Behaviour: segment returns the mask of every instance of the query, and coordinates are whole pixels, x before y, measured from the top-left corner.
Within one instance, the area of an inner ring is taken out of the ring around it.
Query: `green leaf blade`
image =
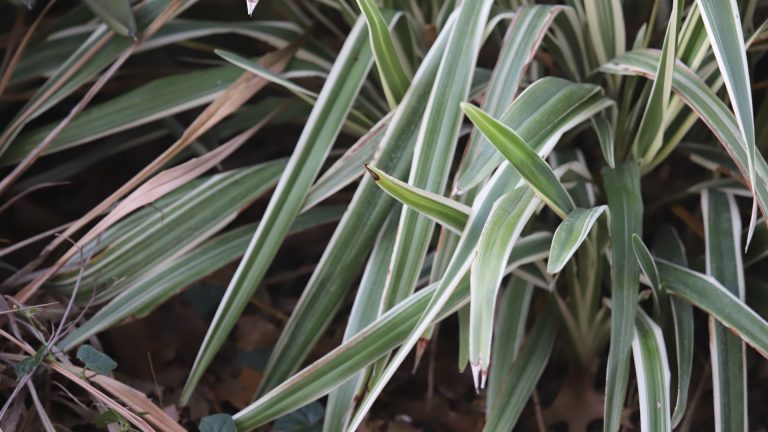
[[[203,373],[208,367],[260,283],[296,216],[307,193],[330,149],[372,64],[372,58],[363,21],[359,21],[349,36],[332,70],[301,136],[287,168],[280,181],[263,218],[240,265],[228,288],[199,351],[181,398],[182,403],[186,403]]]
[[[638,166],[633,162],[626,162],[611,170],[603,170],[604,182],[611,219],[610,225],[612,262],[611,267],[612,295],[610,345],[609,350],[606,383],[605,421],[604,431],[614,432],[619,429],[629,375],[629,363],[637,304],[638,280],[639,269],[632,250],[631,241],[633,234],[642,234],[642,200],[640,190],[640,178]]]
[[[536,192],[538,196],[550,206],[563,220],[574,208],[573,200],[547,163],[512,129],[470,104],[463,104],[462,108],[473,123],[486,137],[507,159],[512,165]]]
[[[396,51],[394,42],[387,25],[378,8],[373,0],[357,0],[358,5],[363,13],[367,22],[374,56],[377,67],[383,82],[385,93],[391,107],[397,106],[403,98],[410,84],[410,78],[406,75]]]
[[[477,256],[473,261],[470,275],[471,293],[469,331],[469,358],[477,390],[484,388],[490,362],[493,337],[493,326],[498,292],[505,270],[507,259],[523,229],[538,205],[539,201],[529,187],[520,187],[505,195],[495,202],[486,222],[477,247]]]
[[[634,156],[645,166],[653,161],[663,144],[665,125],[672,88],[672,78],[677,52],[677,36],[681,10],[684,2],[674,0],[672,6],[672,12],[665,36],[661,55],[661,59],[651,91],[633,146]]]
[[[607,206],[599,206],[591,209],[583,209],[577,208],[570,212],[566,219],[561,222],[554,235],[547,265],[547,271],[552,274],[558,273],[561,271],[583,242],[600,216],[607,213]]]
[[[745,42],[741,21],[739,17],[739,6],[737,0],[696,0],[712,47],[725,83],[741,133],[747,155],[748,178],[753,184],[757,182],[756,171],[756,160],[757,156],[751,86],[747,60]]]
[[[702,210],[704,217],[706,248],[706,263],[707,273],[719,281],[741,300],[745,301],[745,287],[741,247],[741,220],[734,196],[721,191],[704,189],[701,196]],[[730,333],[728,329],[710,319],[710,351],[712,362],[712,373],[716,427],[720,430],[747,430],[746,360],[744,343],[739,337]]]
[[[371,165],[364,165],[378,186],[393,197],[405,205],[434,220],[449,229],[458,234],[462,232],[467,222],[471,209],[465,205],[461,203],[434,193],[416,188],[389,175]]]
[[[555,344],[559,322],[555,317],[556,313],[552,306],[543,311],[527,338],[527,342],[518,355],[514,363],[509,370],[508,379],[505,386],[501,388],[483,430],[485,432],[512,430],[532,393],[548,362]]]
[[[670,292],[682,298],[711,315],[760,353],[764,357],[768,358],[768,323],[759,315],[720,283],[712,277],[657,258],[656,262],[662,279]]]
[[[259,393],[270,390],[290,377],[299,367],[324,329],[329,325],[350,287],[357,278],[387,216],[395,204],[395,200],[380,190],[370,176],[365,176],[357,190],[292,314],[270,358]],[[403,102],[398,106],[381,144],[381,154],[377,163],[379,168],[397,177],[407,176],[421,123],[421,116],[428,103],[428,98],[450,35],[448,27],[440,34],[419,68]],[[357,170],[364,172],[358,165]]]
[[[526,70],[534,58],[535,54],[552,22],[564,7],[544,5],[530,5],[519,10],[508,29],[482,105],[483,110],[496,117],[502,117],[517,95]],[[470,138],[467,153],[459,168],[456,183],[456,189],[458,193],[477,187],[493,168],[493,156],[496,152],[492,145],[481,135],[474,133]]]
[[[671,376],[663,334],[659,326],[655,323],[641,310],[637,316],[632,346],[635,368],[637,377],[640,406],[640,414],[641,430],[645,432],[659,432],[672,431],[670,400],[670,386]]]

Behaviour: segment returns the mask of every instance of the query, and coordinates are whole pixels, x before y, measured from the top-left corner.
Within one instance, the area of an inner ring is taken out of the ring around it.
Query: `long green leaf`
[[[123,53],[133,42],[127,38],[111,38],[107,35],[108,31],[105,26],[99,26],[78,49],[63,62],[55,74],[46,81],[17,113],[5,128],[0,136],[0,155],[2,155],[14,139],[28,122],[42,114],[93,78]],[[156,0],[145,3],[135,11],[137,26],[141,31],[153,22],[170,4],[170,0]],[[78,69],[77,66],[90,51],[96,49],[96,53]],[[193,4],[195,0],[186,0],[176,13],[180,13],[187,7]],[[107,40],[104,44],[100,46],[100,40]]]
[[[649,98],[632,147],[636,159],[643,165],[650,163],[662,147],[669,103],[672,91],[672,78],[677,51],[678,31],[680,16],[684,2],[677,0],[673,0],[672,11],[665,36],[659,65]]]
[[[509,111],[506,119],[532,147],[545,156],[550,152],[563,132],[573,127],[608,106],[605,100],[596,90],[594,86],[576,85],[563,80],[553,79],[542,79],[528,89],[526,98],[520,97]],[[383,387],[410,350],[418,341],[423,333],[429,326],[430,319],[457,287],[468,270],[475,253],[480,236],[495,201],[506,193],[521,179],[507,164],[496,173],[481,191],[474,203],[472,213],[456,251],[441,281],[438,292],[426,311],[422,320],[371,390],[355,420],[359,422],[362,417],[361,413],[367,410]],[[563,98],[551,98],[556,95],[573,97],[572,104],[562,104]]]
[[[472,264],[470,280],[471,286],[469,349],[469,358],[477,391],[485,387],[491,356],[491,349],[493,337],[493,328],[498,291],[502,280],[507,259],[527,222],[540,202],[529,187],[521,187],[503,196],[495,202],[484,227],[477,248],[477,256]]]
[[[648,281],[653,292],[654,308],[654,316],[658,318],[662,312],[662,307],[666,306],[667,298],[661,283],[660,277],[651,253],[638,234],[632,236],[632,245],[635,256],[642,272]]]
[[[586,16],[587,23],[586,24],[598,64],[603,64],[618,55],[622,54],[626,48],[626,38],[622,5],[621,0],[584,0],[584,9]]]
[[[492,0],[479,0],[470,2],[463,2],[457,6],[456,23],[451,32],[443,59],[433,85],[428,104],[424,113],[407,183],[430,192],[442,193],[446,187],[462,121],[461,110],[459,104],[467,99],[477,58],[479,54],[485,27],[492,4]],[[391,270],[382,307],[385,311],[413,292],[433,231],[435,223],[404,206],[398,230],[398,240],[390,265]]]
[[[615,114],[613,122],[609,116],[616,111],[612,110],[606,111],[592,118],[592,124],[597,134],[601,149],[607,164],[611,168],[615,168],[615,133],[613,124],[615,124]]]
[[[410,80],[403,69],[401,61],[398,57],[390,31],[378,8],[373,0],[356,0],[367,21],[370,39],[376,64],[383,83],[386,96],[391,107],[395,107],[403,98],[410,84]]]
[[[496,118],[501,117],[517,95],[525,72],[533,59],[540,44],[553,20],[563,8],[558,6],[532,5],[519,9],[508,29],[487,91],[481,108]],[[471,137],[457,176],[456,189],[459,193],[476,187],[490,174],[496,165],[495,150],[482,135],[474,133]]]
[[[674,324],[676,361],[677,365],[677,374],[676,379],[677,395],[675,407],[672,417],[673,428],[677,426],[682,420],[687,407],[688,391],[693,368],[694,338],[694,324],[693,309],[691,305],[682,299],[672,295],[670,299]],[[668,225],[663,225],[656,233],[653,249],[656,256],[678,265],[687,267],[687,260],[683,244],[676,230]],[[654,265],[658,273],[658,268]]]
[[[245,431],[253,429],[324,396],[331,390],[402,343],[413,330],[415,325],[428,305],[439,284],[433,284],[414,294],[383,315],[340,346],[304,369],[235,415],[238,430]],[[514,267],[526,263],[546,252],[548,244],[541,241],[540,235],[521,238],[511,255],[507,266]],[[442,319],[450,315],[469,302],[469,282],[465,278],[437,318]]]
[[[68,351],[91,337],[132,316],[145,315],[175,295],[186,287],[236,260],[244,254],[257,223],[252,223],[227,232],[207,241],[185,255],[169,259],[158,263],[139,279],[125,287],[120,294],[103,307],[93,316],[66,336],[58,345],[63,351]],[[314,209],[298,217],[292,226],[289,235],[294,233],[337,220],[341,215],[340,207]]]
[[[590,118],[596,113],[606,108],[612,103],[602,96],[598,87],[589,85],[574,86],[572,82],[552,77],[545,77],[535,82],[518,96],[499,118],[500,121],[514,130],[532,146],[534,137],[549,135],[547,142],[538,150],[539,154],[546,153],[561,137],[550,132],[559,129],[567,130]],[[480,177],[479,183],[505,160],[503,155],[491,147],[490,152],[484,152],[479,156],[476,163],[482,166]],[[535,131],[530,134],[522,129],[529,126]],[[525,122],[530,116],[531,122]],[[530,115],[535,112],[535,116]]]
[[[748,178],[753,186],[758,182],[756,171],[757,149],[755,139],[755,130],[751,88],[744,36],[739,15],[739,8],[737,0],[696,0],[712,47],[725,83],[741,134],[746,154]],[[757,202],[756,198],[749,230],[748,239],[751,238],[756,216]]]
[[[637,315],[634,334],[632,344],[632,348],[637,379],[640,407],[640,414],[641,432],[657,432],[672,431],[670,400],[670,371],[666,348],[663,335],[659,326],[650,319],[641,309]]]
[[[612,295],[610,347],[608,356],[604,431],[614,432],[619,429],[629,375],[629,358],[637,304],[638,280],[639,269],[632,250],[631,240],[633,234],[642,234],[642,199],[640,191],[640,179],[638,166],[633,162],[626,162],[617,166],[615,170],[603,169],[604,184],[611,216],[610,228],[611,238],[611,267]]]
[[[365,176],[353,197],[346,212],[324,252],[270,357],[260,391],[270,390],[288,378],[301,364],[340,306],[350,286],[358,278],[366,257],[395,201],[376,186],[372,178]],[[403,102],[399,106],[381,143],[381,154],[377,162],[379,168],[396,177],[406,177],[409,168],[423,113],[448,40],[450,24],[434,43],[417,72]],[[359,172],[365,171],[358,165]]]
[[[215,54],[232,64],[238,67],[253,73],[281,86],[295,93],[300,96],[304,96],[310,100],[316,99],[319,95],[299,85],[292,82],[283,76],[279,74],[274,73],[257,62],[239,55],[235,53],[223,50],[214,50]]]
[[[594,67],[594,55],[587,50],[588,42],[584,37],[589,35],[584,29],[584,11],[580,2],[574,2],[572,8],[567,8],[557,17],[545,42],[547,48],[552,54],[558,65],[574,80],[581,81],[591,74]]]
[[[225,66],[171,76],[159,79],[83,111],[59,136],[48,149],[46,154],[57,152],[119,132],[126,130],[212,102],[242,74],[237,67]],[[14,144],[0,159],[0,164],[6,165],[18,162],[55,128],[57,124],[51,124],[21,135]],[[273,99],[265,106],[265,111],[274,110],[280,101]]]
[[[671,293],[677,295],[711,315],[760,353],[764,357],[768,358],[768,323],[754,311],[713,277],[668,262],[657,258],[657,266],[663,281]]]
[[[463,230],[469,217],[471,208],[461,203],[434,193],[416,188],[389,175],[371,165],[366,165],[365,167],[378,186],[400,202],[437,222],[456,233],[460,234]]]
[[[84,288],[79,291],[78,300],[97,304],[109,299],[142,276],[156,263],[190,250],[213,235],[236,218],[239,213],[257,198],[273,187],[285,166],[284,159],[214,176],[204,181],[192,183],[194,187],[184,189],[174,196],[159,201],[105,233],[101,238],[86,246],[85,250],[95,249],[104,251],[94,255],[93,260],[84,271],[74,270],[53,279],[48,286],[67,296],[79,284]],[[69,267],[79,267],[81,256],[73,257]],[[199,208],[207,208],[210,212],[201,212]]]
[[[360,165],[375,163],[376,156],[386,132],[392,118],[391,114],[385,117],[365,134],[352,146],[330,167],[321,175],[311,188],[303,204],[302,211],[311,208],[350,184],[363,175]]]
[[[311,185],[318,173],[367,75],[372,63],[372,57],[364,29],[364,22],[359,20],[343,47],[306,125],[287,167],[280,180],[264,216],[219,306],[200,349],[181,397],[181,403],[187,403],[195,387],[228,335],[263,278],[296,216]]]
[[[701,203],[704,220],[706,247],[706,272],[720,282],[742,301],[745,301],[745,287],[741,249],[741,220],[734,196],[720,191],[704,189],[701,196]],[[716,430],[725,431],[748,431],[747,414],[746,355],[743,341],[737,336],[730,333],[726,327],[710,321],[710,351],[712,362],[712,373]]]
[[[512,276],[509,281],[506,290],[502,295],[499,304],[498,313],[495,325],[496,338],[493,345],[491,367],[488,378],[486,392],[486,416],[490,415],[499,399],[498,395],[508,382],[509,370],[513,366],[525,337],[526,324],[531,304],[534,288],[530,283],[518,277]]]
[[[547,266],[547,271],[554,274],[561,271],[583,242],[600,216],[608,210],[607,206],[599,206],[589,209],[583,209],[577,208],[570,212],[566,219],[562,221],[555,232],[550,250],[549,258]]]
[[[528,400],[535,389],[537,383],[549,361],[556,339],[559,321],[555,318],[557,313],[552,306],[543,311],[527,338],[527,342],[518,355],[507,376],[506,383],[500,390],[494,401],[483,431],[486,432],[505,431],[513,429]]]
[[[536,192],[539,197],[563,219],[574,209],[574,202],[564,187],[557,178],[549,166],[529,145],[525,143],[515,131],[482,111],[478,108],[469,104],[462,104],[462,108],[473,123],[485,136],[507,159],[510,163]]]
[[[249,37],[263,42],[278,49],[283,48],[302,35],[302,28],[292,22],[280,21],[213,21],[182,19],[177,18],[169,22],[150,39],[136,50],[140,53],[197,38],[221,34],[235,34]],[[54,37],[54,35],[35,45],[23,55],[8,85],[13,86],[39,77],[53,75],[61,64],[87,39],[88,35],[76,34],[68,37]],[[310,40],[297,50],[296,58],[304,61],[305,66],[311,66],[319,72],[330,70],[331,64],[328,60],[329,55],[322,45]]]
[[[416,326],[392,359],[370,387],[369,392],[352,420],[349,431],[355,430],[387,383],[405,359],[446,303],[460,286],[470,268],[477,249],[482,232],[495,203],[498,199],[511,190],[519,178],[508,164],[502,169],[497,171],[492,179],[483,187],[473,205],[472,213],[454,254],[428,306],[424,311]],[[509,222],[517,224],[526,222],[517,220]]]
[[[766,182],[768,175],[768,165],[762,155],[757,153],[754,161],[757,174],[755,179],[749,176],[749,161],[748,148],[741,134],[737,120],[727,107],[697,75],[683,65],[679,63],[675,66],[675,71],[673,79],[673,89],[694,111],[710,129],[726,150],[737,165],[741,173],[752,182],[751,186],[763,215],[768,212],[768,186]],[[601,70],[609,73],[637,75],[653,78],[659,59],[658,51],[649,50],[640,50],[628,53],[602,66]]]
[[[379,264],[389,258],[393,250],[396,237],[396,227],[398,222],[399,208],[394,207],[391,211],[387,221],[380,232],[363,274],[347,324],[344,335],[344,342],[348,341],[379,317],[379,307],[386,281],[387,267]],[[324,431],[331,432],[342,430],[346,427],[352,413],[357,398],[363,392],[365,385],[365,372],[361,372],[332,391],[328,400],[324,422]]]

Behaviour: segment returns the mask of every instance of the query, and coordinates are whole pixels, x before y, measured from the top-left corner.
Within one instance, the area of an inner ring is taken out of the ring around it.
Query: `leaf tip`
[[[257,0],[246,0],[248,15],[250,17],[252,17],[253,13],[258,2]]]
[[[753,203],[749,226],[747,234],[747,240],[745,245],[745,249],[744,253],[746,254],[748,252],[749,246],[751,242],[756,228],[757,218],[757,213],[758,207],[757,198],[753,198]]]
[[[486,368],[482,367],[482,362],[475,363],[471,361],[471,366],[474,383],[477,394],[480,394],[480,391],[485,388],[488,372]]]
[[[414,365],[412,371],[415,374],[422,359],[428,345],[431,340],[423,337],[419,339],[416,347]]]
[[[373,180],[377,182],[381,179],[380,176],[373,167],[369,164],[363,164],[365,168],[371,176]]]

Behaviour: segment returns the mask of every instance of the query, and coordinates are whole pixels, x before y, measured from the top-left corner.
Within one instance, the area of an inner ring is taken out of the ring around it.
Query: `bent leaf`
[[[608,206],[599,206],[591,209],[584,209],[576,208],[562,221],[555,232],[550,250],[549,258],[547,266],[547,271],[552,274],[560,272],[564,267],[583,242],[600,216],[608,211]]]

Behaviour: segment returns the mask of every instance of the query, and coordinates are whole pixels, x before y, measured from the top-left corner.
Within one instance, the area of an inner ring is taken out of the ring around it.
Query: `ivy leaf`
[[[324,408],[319,402],[313,402],[276,420],[274,427],[274,432],[322,432],[322,423],[324,416]]]
[[[87,344],[81,346],[78,350],[76,356],[85,366],[89,370],[104,375],[108,374],[118,366],[117,362],[107,355],[99,351],[92,346]]]
[[[126,431],[132,430],[130,425],[128,421],[122,416],[114,410],[109,409],[101,413],[95,417],[92,421],[93,425],[99,428],[106,428],[110,425],[117,424],[121,432]]]
[[[35,368],[41,364],[45,355],[47,352],[47,345],[43,345],[38,349],[34,355],[26,358],[14,365],[14,369],[18,379],[20,379],[35,370]]]
[[[199,426],[199,432],[237,432],[234,420],[230,415],[224,414],[215,414],[203,418]]]

